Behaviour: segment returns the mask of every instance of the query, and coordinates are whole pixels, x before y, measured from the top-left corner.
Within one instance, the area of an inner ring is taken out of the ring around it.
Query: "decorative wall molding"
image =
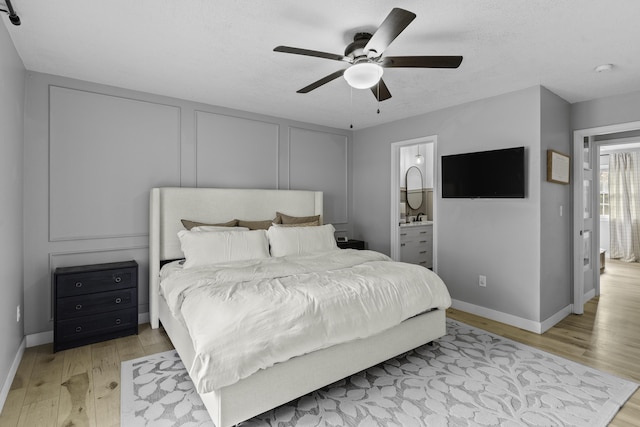
[[[49,121],[48,140],[49,162],[48,179],[49,242],[148,236],[148,230],[139,223],[116,220],[130,199],[134,200],[133,210],[147,209],[139,200],[138,194],[160,184],[181,183],[181,110],[178,106],[53,85],[49,85]],[[173,148],[167,153],[166,147]]]
[[[279,188],[279,154],[280,124],[263,120],[199,110],[195,110],[195,178],[196,186],[227,188]],[[216,132],[205,136],[206,126],[217,126]],[[205,178],[206,169],[212,169],[217,173]],[[205,141],[215,139],[214,143],[207,146]],[[207,118],[216,123],[206,123]],[[273,159],[273,163],[269,164],[269,158]]]
[[[287,148],[288,154],[287,189],[306,190],[316,190],[324,192],[324,198],[325,216],[328,222],[335,224],[345,224],[349,222],[348,157],[349,136],[342,134],[308,129],[292,126],[288,126]],[[321,144],[327,144],[333,142],[341,144],[340,149],[334,151],[328,150],[316,151],[315,148]],[[301,155],[308,156],[308,158],[295,159],[294,151],[296,144],[300,149]],[[296,178],[294,170],[299,164],[304,166],[304,171]],[[305,138],[296,139],[294,133],[305,134]],[[308,183],[299,178],[302,176],[309,179]],[[332,178],[335,183],[330,183]],[[299,182],[294,182],[297,178]]]
[[[263,115],[63,77],[29,71],[26,75],[25,100],[25,118],[30,124],[25,129],[25,174],[24,221],[30,225],[24,232],[24,327],[30,343],[49,333],[52,338],[51,271],[58,265],[80,265],[85,261],[108,262],[114,257],[131,252],[131,257],[141,262],[139,313],[148,312],[145,278],[148,273],[148,256],[145,251],[148,238],[148,192],[150,188],[162,186],[205,186],[209,166],[202,150],[227,160],[223,166],[229,167],[229,149],[239,139],[243,142],[241,152],[259,152],[254,157],[258,167],[243,162],[233,169],[228,187],[286,188],[288,167],[286,127],[290,126],[350,136],[350,132]],[[99,160],[127,155],[133,150],[137,174],[133,182],[143,182],[145,187],[133,192],[123,176],[111,181],[103,170],[81,172],[85,179],[68,178],[81,173],[70,169],[85,158],[101,167]],[[128,203],[127,207],[103,209],[101,205],[120,193]],[[143,135],[130,143],[120,138],[113,147],[102,140]],[[69,124],[72,139],[60,139],[62,124]],[[200,127],[213,117],[212,131],[198,132],[198,120]],[[111,147],[108,157],[88,148],[97,144],[99,148]],[[91,196],[82,210],[71,205],[82,202],[86,192]],[[336,224],[336,230],[349,229],[347,224]],[[137,110],[147,119],[138,120]],[[143,123],[149,123],[150,132],[146,132]],[[80,192],[72,187],[86,185]],[[216,137],[211,145],[207,138]],[[159,135],[149,139],[145,134]],[[88,123],[84,119],[85,114],[91,119]],[[237,178],[248,178],[245,183]]]

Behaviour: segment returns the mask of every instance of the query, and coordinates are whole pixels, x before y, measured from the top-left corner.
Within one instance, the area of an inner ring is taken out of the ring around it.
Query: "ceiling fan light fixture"
[[[344,73],[344,78],[350,86],[356,89],[367,89],[376,85],[383,75],[383,68],[377,64],[369,62],[360,62],[362,63],[357,63],[346,69]]]

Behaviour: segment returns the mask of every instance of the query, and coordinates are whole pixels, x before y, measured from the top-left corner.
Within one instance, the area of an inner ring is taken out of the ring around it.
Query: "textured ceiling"
[[[572,103],[640,89],[640,0],[432,0],[410,1],[352,0],[347,1],[249,0],[13,0],[13,4],[23,23],[18,27],[11,25],[5,15],[1,16],[27,69],[131,89],[340,128],[362,128],[540,84]],[[384,53],[388,55],[464,55],[464,61],[457,70],[386,69],[384,79],[394,97],[380,104],[381,114],[376,114],[377,102],[369,90],[352,90],[341,77],[305,95],[295,91],[347,65],[336,61],[273,52],[274,46],[285,45],[342,54],[356,31],[376,29],[394,6],[415,12],[418,16]],[[613,72],[595,73],[592,69],[602,63],[615,64]]]

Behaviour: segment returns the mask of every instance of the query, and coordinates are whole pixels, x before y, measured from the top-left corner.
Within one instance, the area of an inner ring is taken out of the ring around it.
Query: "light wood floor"
[[[51,345],[28,348],[22,360],[0,417],[0,427],[25,426],[62,426],[67,427],[98,426],[118,426],[120,418],[120,362],[169,349],[173,347],[162,330],[152,330],[148,325],[141,325],[139,335],[122,338],[53,354]],[[607,267],[601,281],[601,296],[588,302],[585,307],[585,315],[571,315],[543,335],[536,334],[452,309],[448,311],[448,316],[466,323],[640,383],[640,263],[629,264],[607,260]],[[640,392],[636,392],[613,420],[612,426],[640,426]]]

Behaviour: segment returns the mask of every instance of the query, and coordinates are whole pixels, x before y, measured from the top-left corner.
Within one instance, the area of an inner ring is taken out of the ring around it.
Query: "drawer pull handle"
[[[78,333],[82,331],[82,327],[81,326],[78,326],[75,328],[75,332]]]
[[[75,285],[76,288],[81,288],[83,285],[83,283],[81,282],[76,282]]]
[[[114,279],[114,280],[116,283],[120,283],[122,279],[121,278],[120,276],[116,276]]]
[[[82,304],[77,304],[75,307],[76,310],[81,310],[82,308]]]
[[[115,303],[118,304],[120,304],[122,301],[123,300],[119,297],[115,299]]]
[[[421,240],[420,243],[427,243],[427,241],[425,240]]]
[[[115,320],[115,324],[118,325],[122,324],[121,323],[121,319],[119,318]]]
[[[400,236],[405,236],[408,234],[406,233],[400,233]]]
[[[424,254],[428,251],[421,251],[418,253],[423,254]]]
[[[405,243],[401,243],[400,247],[401,245],[401,247],[405,246]]]
[[[420,234],[425,234],[428,232],[424,231],[421,231]]]

